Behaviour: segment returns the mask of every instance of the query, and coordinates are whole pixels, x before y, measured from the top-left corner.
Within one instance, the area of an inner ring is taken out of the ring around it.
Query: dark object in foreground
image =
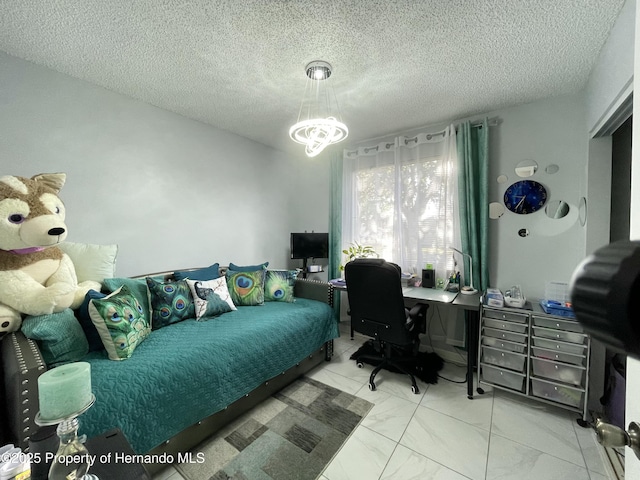
[[[640,324],[637,320],[637,306],[640,293],[640,241],[625,241],[613,242],[597,250],[575,269],[571,283],[571,303],[577,319],[588,333],[611,348],[628,354],[640,359]]]

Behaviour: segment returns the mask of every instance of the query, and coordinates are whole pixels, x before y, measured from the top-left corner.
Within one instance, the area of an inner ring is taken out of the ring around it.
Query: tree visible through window
[[[428,264],[435,265],[437,277],[444,278],[454,267],[454,258],[449,248],[459,241],[456,219],[457,207],[456,156],[441,148],[434,152],[433,145],[425,149],[413,148],[375,159],[370,156],[360,159],[350,160],[345,158],[345,162],[352,162],[346,169],[345,184],[351,185],[343,198],[350,203],[347,208],[352,224],[343,229],[346,243],[354,241],[374,247],[381,257],[400,265],[404,272],[419,272]]]

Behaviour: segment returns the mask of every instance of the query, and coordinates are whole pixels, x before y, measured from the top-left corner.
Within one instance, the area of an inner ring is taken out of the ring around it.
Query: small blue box
[[[561,303],[556,301],[550,300],[540,300],[540,304],[544,311],[548,314],[570,318],[575,318],[575,314],[571,307],[568,307]]]

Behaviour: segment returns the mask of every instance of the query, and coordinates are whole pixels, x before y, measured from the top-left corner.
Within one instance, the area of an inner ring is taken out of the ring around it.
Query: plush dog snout
[[[31,218],[19,225],[19,232],[16,239],[16,246],[12,245],[14,249],[26,248],[34,246],[41,247],[46,247],[63,242],[67,236],[67,228],[63,221],[56,215],[42,215]]]

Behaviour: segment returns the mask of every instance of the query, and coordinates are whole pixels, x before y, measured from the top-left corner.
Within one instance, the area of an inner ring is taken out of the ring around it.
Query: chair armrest
[[[406,327],[410,330],[417,326],[419,333],[426,334],[426,315],[429,305],[422,303],[416,303],[408,312],[408,319]]]
[[[11,442],[20,447],[23,451],[27,451],[29,438],[39,428],[35,423],[35,416],[39,410],[38,389],[38,377],[47,370],[46,365],[35,341],[27,338],[19,331],[7,334],[1,339],[0,346],[2,357],[2,370],[4,378],[5,404],[6,411],[1,412],[6,420],[6,424]]]
[[[303,279],[298,278],[295,282],[294,287],[294,296],[297,297],[310,299],[324,302],[333,307],[334,288],[332,284],[315,280]]]

